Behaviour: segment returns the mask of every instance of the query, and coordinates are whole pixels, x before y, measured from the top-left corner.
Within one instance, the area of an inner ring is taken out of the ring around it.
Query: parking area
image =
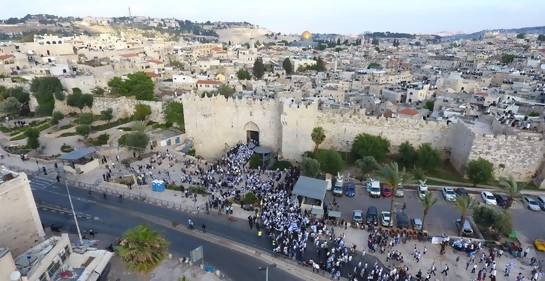
[[[352,221],[352,211],[357,209],[364,211],[364,216],[368,206],[375,206],[378,210],[379,216],[382,211],[389,211],[391,199],[382,197],[376,198],[371,198],[366,188],[365,182],[355,182],[355,195],[352,197],[347,197],[345,193],[340,197],[334,197],[331,191],[326,192],[325,204],[331,202],[335,199],[339,206],[342,217],[345,221]],[[521,242],[531,244],[536,237],[545,238],[545,224],[541,223],[545,218],[545,210],[534,211],[530,210],[523,204],[521,199],[517,199],[513,204],[510,210],[513,216],[514,229],[526,240]],[[440,234],[453,235],[457,235],[457,229],[455,223],[456,219],[460,218],[460,212],[453,206],[452,202],[447,202],[440,191],[432,191],[433,196],[438,199],[438,202],[429,212],[426,223],[426,227],[430,234],[436,235]],[[409,218],[423,218],[423,210],[421,204],[418,199],[418,194],[416,190],[412,190],[404,189],[404,197],[398,197],[394,199],[397,212],[401,212],[403,203],[407,203],[405,212]],[[480,194],[471,194],[480,204],[484,204]],[[545,258],[543,253],[542,257]]]

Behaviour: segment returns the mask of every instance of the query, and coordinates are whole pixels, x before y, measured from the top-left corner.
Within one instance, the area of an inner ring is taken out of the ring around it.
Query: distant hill
[[[545,34],[545,26],[539,26],[535,27],[528,27],[508,29],[498,29],[484,30],[468,34],[456,34],[451,36],[447,36],[441,37],[444,39],[448,40],[471,39],[477,39],[479,38],[487,32],[493,31],[497,31],[501,33],[530,33]]]

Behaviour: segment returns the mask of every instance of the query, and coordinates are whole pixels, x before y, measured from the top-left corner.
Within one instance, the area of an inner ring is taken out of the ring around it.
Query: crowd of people
[[[301,209],[300,202],[292,196],[292,190],[299,176],[299,171],[295,168],[289,168],[283,171],[277,170],[249,169],[248,162],[253,153],[254,143],[236,145],[214,164],[201,160],[189,160],[177,161],[183,165],[180,169],[181,175],[179,179],[172,179],[168,170],[177,159],[168,152],[155,152],[147,164],[138,166],[134,171],[141,181],[161,179],[168,183],[176,181],[184,185],[197,185],[205,187],[211,194],[207,205],[232,214],[232,206],[229,210],[228,198],[237,197],[249,191],[255,192],[260,208],[256,210],[255,216],[248,216],[250,228],[255,227],[260,236],[263,229],[271,241],[271,249],[279,255],[296,260],[310,267],[316,272],[329,275],[333,280],[342,277],[348,277],[350,281],[359,280],[402,281],[407,280],[429,280],[437,274],[448,276],[450,268],[447,264],[439,274],[434,262],[430,268],[409,268],[406,261],[410,258],[418,264],[425,257],[428,250],[425,244],[414,248],[411,253],[401,251],[396,246],[407,241],[401,234],[392,236],[381,233],[374,227],[368,228],[367,248],[357,252],[355,245],[346,245],[346,238],[342,231],[344,227],[332,226],[326,219],[313,217],[310,213]],[[497,273],[495,257],[502,252],[490,252],[486,255],[479,244],[466,244],[462,241],[452,247],[467,250],[459,252],[468,256],[466,268],[476,280],[496,280]],[[386,265],[377,259],[366,254],[366,250],[385,257]],[[506,265],[503,275],[508,276],[514,267]],[[538,273],[536,268],[528,279],[537,280]],[[523,274],[519,273],[516,280],[522,280]],[[163,163],[167,163],[169,168],[161,168]],[[458,266],[459,256],[453,266]],[[475,262],[476,255],[481,258]]]

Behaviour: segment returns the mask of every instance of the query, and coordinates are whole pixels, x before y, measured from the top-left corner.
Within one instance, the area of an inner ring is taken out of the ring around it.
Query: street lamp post
[[[272,268],[276,267],[276,264],[274,263],[268,266],[262,267],[258,267],[258,270],[265,270],[266,276],[266,277],[265,281],[268,281],[268,273],[269,267],[273,267]]]
[[[64,168],[64,166],[62,166],[62,172],[64,179],[64,181],[71,208],[75,223],[78,234],[78,236],[82,249],[84,249],[85,248],[82,239],[83,241],[77,218],[76,212],[75,212],[72,200],[70,193],[69,188],[67,184],[67,174]]]

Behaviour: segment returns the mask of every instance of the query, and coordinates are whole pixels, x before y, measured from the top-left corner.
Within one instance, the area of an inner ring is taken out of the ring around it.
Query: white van
[[[328,191],[332,189],[332,178],[333,178],[331,174],[327,173],[325,175],[325,180],[327,183],[326,191],[327,189]]]

